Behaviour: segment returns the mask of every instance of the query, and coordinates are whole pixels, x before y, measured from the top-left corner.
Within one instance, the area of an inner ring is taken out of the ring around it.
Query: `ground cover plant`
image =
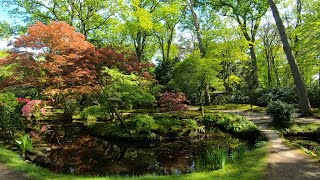
[[[320,134],[320,124],[315,123],[303,124],[299,124],[297,123],[287,128],[281,129],[280,132],[288,142],[300,148],[305,152],[319,158],[320,156],[320,146],[319,142]]]

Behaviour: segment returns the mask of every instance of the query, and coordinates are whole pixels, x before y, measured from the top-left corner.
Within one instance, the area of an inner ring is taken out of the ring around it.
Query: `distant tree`
[[[222,14],[230,17],[234,19],[239,25],[243,35],[249,43],[249,47],[251,59],[251,72],[248,79],[249,87],[254,89],[258,87],[259,83],[258,76],[258,71],[257,58],[255,50],[255,45],[256,37],[261,20],[262,16],[267,12],[268,6],[267,1],[251,0],[210,0],[209,3],[214,8],[218,10]]]
[[[174,67],[173,72],[173,76],[172,81],[168,84],[171,84],[175,90],[185,93],[189,100],[191,100],[197,104],[204,103],[205,93],[207,91],[207,87],[213,87],[216,89],[223,89],[223,84],[221,80],[217,77],[218,73],[219,67],[218,63],[211,59],[205,59],[200,57],[200,52],[193,54],[184,60],[180,62]]]
[[[52,21],[64,21],[70,25],[76,28],[77,31],[83,34],[85,38],[89,37],[89,39],[97,33],[103,29],[106,28],[108,23],[118,10],[117,8],[121,8],[117,1],[111,1],[89,0],[45,0],[47,1],[39,0],[6,0],[1,3],[5,6],[12,7],[10,13],[17,16],[24,18],[27,22],[32,23],[39,21],[45,23],[49,23]]]

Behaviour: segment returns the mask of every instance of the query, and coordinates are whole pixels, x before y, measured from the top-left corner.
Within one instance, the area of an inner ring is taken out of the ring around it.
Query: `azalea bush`
[[[188,101],[186,97],[183,93],[177,92],[178,93],[170,92],[167,92],[163,93],[159,100],[160,108],[161,106],[162,111],[166,112],[175,111],[181,111],[186,110],[188,106],[187,105]]]
[[[41,100],[30,100],[27,104],[23,106],[21,110],[22,112],[22,116],[28,119],[31,119],[33,117],[39,117],[47,114],[46,106],[46,102]]]

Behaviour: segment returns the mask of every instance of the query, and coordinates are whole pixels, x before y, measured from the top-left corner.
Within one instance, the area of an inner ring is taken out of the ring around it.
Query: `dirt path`
[[[280,137],[279,133],[275,130],[271,130],[267,129],[267,124],[272,121],[268,116],[262,113],[247,113],[239,111],[226,111],[244,116],[252,121],[259,126],[261,130],[266,136],[269,140],[268,159],[268,170],[266,178],[268,180],[313,180],[320,179],[320,163],[312,159],[308,155],[304,154],[301,150],[289,146],[283,143],[283,139]],[[315,122],[320,123],[320,119],[306,118],[295,118],[295,122],[306,123]]]
[[[26,180],[30,178],[28,178],[24,175],[20,173],[10,170],[5,166],[2,164],[0,164],[0,180]]]

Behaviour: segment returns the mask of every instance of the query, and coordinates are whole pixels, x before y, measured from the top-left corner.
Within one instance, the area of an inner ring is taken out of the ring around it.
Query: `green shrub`
[[[181,129],[179,135],[180,136],[184,136],[182,135],[186,134],[190,137],[195,137],[199,135],[200,134],[206,133],[205,132],[205,127],[203,126],[199,126],[196,120],[192,119],[183,119],[185,120],[181,120]]]
[[[280,88],[276,87],[274,88],[268,88],[260,89],[256,89],[253,91],[248,91],[250,97],[250,101],[252,104],[265,107],[266,106],[270,103],[268,102],[279,100],[288,103],[292,104],[296,104],[297,102],[297,95],[294,90],[295,89],[289,88]]]
[[[107,107],[98,105],[93,105],[95,106],[90,106],[85,108],[81,111],[80,115],[82,119],[98,119],[96,118],[104,119],[108,119],[108,115],[109,116],[107,112],[108,111]]]
[[[263,140],[265,139],[264,135],[260,132],[257,126],[252,122],[241,116],[234,114],[220,113],[216,113],[218,114],[209,114],[203,117],[203,123],[205,124],[206,128],[214,127],[218,127],[227,131],[230,133],[235,135],[243,139],[245,139],[251,142],[254,142],[258,140]]]
[[[288,127],[291,121],[291,117],[294,112],[294,107],[290,104],[278,100],[270,103],[267,107],[267,114],[271,116],[273,119],[273,124],[277,127],[281,128]]]
[[[261,141],[257,142],[254,146],[256,147],[254,148],[259,148],[265,146],[267,143],[267,141]]]
[[[0,93],[0,129],[1,129],[6,132],[10,132],[12,136],[13,136],[16,130],[21,129],[23,128],[23,124],[21,120],[21,115],[19,111],[19,105],[14,94],[10,93]]]
[[[128,139],[132,138],[128,130],[122,127],[118,124],[110,123],[104,123],[100,122],[102,123],[95,123],[88,126],[89,129],[92,134],[99,137],[105,138],[124,139]]]
[[[228,131],[238,133],[250,131],[254,131],[258,130],[257,126],[252,122],[241,116],[240,116],[233,114],[222,113],[219,113],[215,114],[209,114],[205,116],[204,115],[203,122],[206,126],[215,125],[215,124],[224,129]]]
[[[310,101],[310,105],[314,108],[316,108],[320,107],[320,88],[317,84],[316,86],[309,87],[308,90],[308,96]]]
[[[150,116],[146,114],[138,114],[140,115],[136,115],[132,120],[131,118],[130,125],[130,132],[134,134],[147,134],[145,135],[151,134],[153,130],[157,129],[157,126],[154,119]]]

